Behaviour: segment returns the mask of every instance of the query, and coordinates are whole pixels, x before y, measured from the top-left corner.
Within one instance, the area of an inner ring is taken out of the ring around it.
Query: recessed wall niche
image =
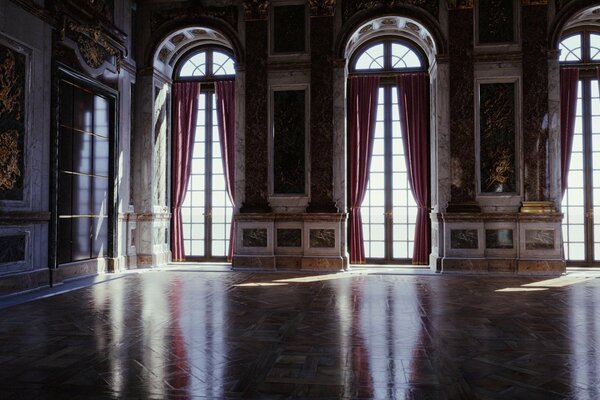
[[[302,53],[306,52],[307,33],[306,28],[306,6],[303,4],[289,4],[287,5],[281,5],[273,6],[273,11],[271,35],[271,52],[275,54]]]

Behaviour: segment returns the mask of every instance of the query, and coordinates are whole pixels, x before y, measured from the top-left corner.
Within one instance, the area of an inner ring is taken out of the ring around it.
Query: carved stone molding
[[[334,15],[336,0],[309,0],[310,14],[312,16],[332,16]]]
[[[472,9],[473,7],[473,0],[448,0],[448,9],[452,10],[459,9]]]
[[[108,37],[104,33],[100,27],[96,26],[84,26],[70,20],[66,25],[65,31],[65,35],[71,37],[76,43],[79,51],[86,64],[91,68],[96,69],[100,67],[106,62],[111,64],[111,57],[115,56],[115,64],[118,71],[123,58],[123,52],[111,43]]]
[[[246,20],[266,20],[268,17],[268,13],[270,2],[269,0],[244,0],[243,4],[244,6],[245,16]]]

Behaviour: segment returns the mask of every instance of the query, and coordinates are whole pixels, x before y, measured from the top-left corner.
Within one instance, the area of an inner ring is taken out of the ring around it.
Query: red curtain
[[[428,206],[429,165],[428,130],[428,77],[426,73],[416,73],[414,74],[405,74],[397,76],[398,92],[398,101],[403,143],[410,187],[418,206],[418,211],[416,221],[412,264],[429,264],[429,252],[430,226]]]
[[[579,74],[579,70],[575,68],[561,68],[560,73],[560,93],[561,141],[561,188],[563,196],[567,187],[567,178],[571,154],[576,114],[577,94]]]
[[[368,180],[372,150],[374,139],[374,133],[377,105],[379,78],[370,76],[351,77],[349,87],[349,95],[350,155],[350,200],[351,204],[350,215],[350,251],[351,263],[364,263],[365,259],[361,212],[360,207],[365,196]]]
[[[228,195],[232,204],[235,205],[235,105],[235,86],[234,81],[216,81],[216,94],[219,137],[224,173]],[[234,221],[232,217],[230,228],[230,236],[228,254],[228,260],[231,261],[233,257],[234,245]]]
[[[172,206],[171,233],[171,245],[172,257],[174,261],[183,261],[185,257],[183,238],[181,208],[184,201],[189,180],[195,131],[200,84],[196,82],[188,82],[186,83],[174,83],[173,88],[173,123],[172,146],[172,188],[171,192]]]

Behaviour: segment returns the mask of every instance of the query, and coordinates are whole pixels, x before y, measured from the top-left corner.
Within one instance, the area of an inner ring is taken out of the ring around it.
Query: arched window
[[[186,259],[223,259],[227,256],[230,230],[230,225],[233,209],[227,190],[226,178],[224,173],[218,127],[215,87],[215,82],[219,80],[232,80],[235,76],[235,63],[230,52],[222,47],[203,47],[186,55],[178,64],[175,70],[175,81],[200,81],[200,90],[190,177],[185,198],[182,207],[183,237]]]
[[[600,99],[597,70],[600,65],[600,29],[586,29],[568,32],[559,43],[561,68],[577,68],[579,72],[579,79],[577,87],[577,100],[573,140],[567,178],[567,186],[562,200],[563,222],[563,240],[566,259],[571,263],[581,262],[587,264],[600,262]]]
[[[365,255],[367,262],[409,262],[413,255],[415,224],[418,208],[409,185],[407,164],[405,160],[398,102],[398,89],[395,76],[402,73],[427,71],[426,59],[419,49],[410,42],[393,38],[385,38],[367,43],[356,51],[350,61],[350,76],[375,74],[380,77],[379,82],[374,140],[366,194],[361,206]]]

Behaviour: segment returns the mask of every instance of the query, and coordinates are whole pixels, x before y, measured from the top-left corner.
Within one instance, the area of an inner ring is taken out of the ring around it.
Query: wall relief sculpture
[[[482,193],[505,193],[516,192],[515,155],[515,143],[516,139],[515,122],[515,87],[514,83],[491,83],[480,85],[480,187]]]
[[[22,200],[23,196],[24,143],[25,129],[24,113],[25,103],[26,60],[24,55],[0,44],[0,200]]]

